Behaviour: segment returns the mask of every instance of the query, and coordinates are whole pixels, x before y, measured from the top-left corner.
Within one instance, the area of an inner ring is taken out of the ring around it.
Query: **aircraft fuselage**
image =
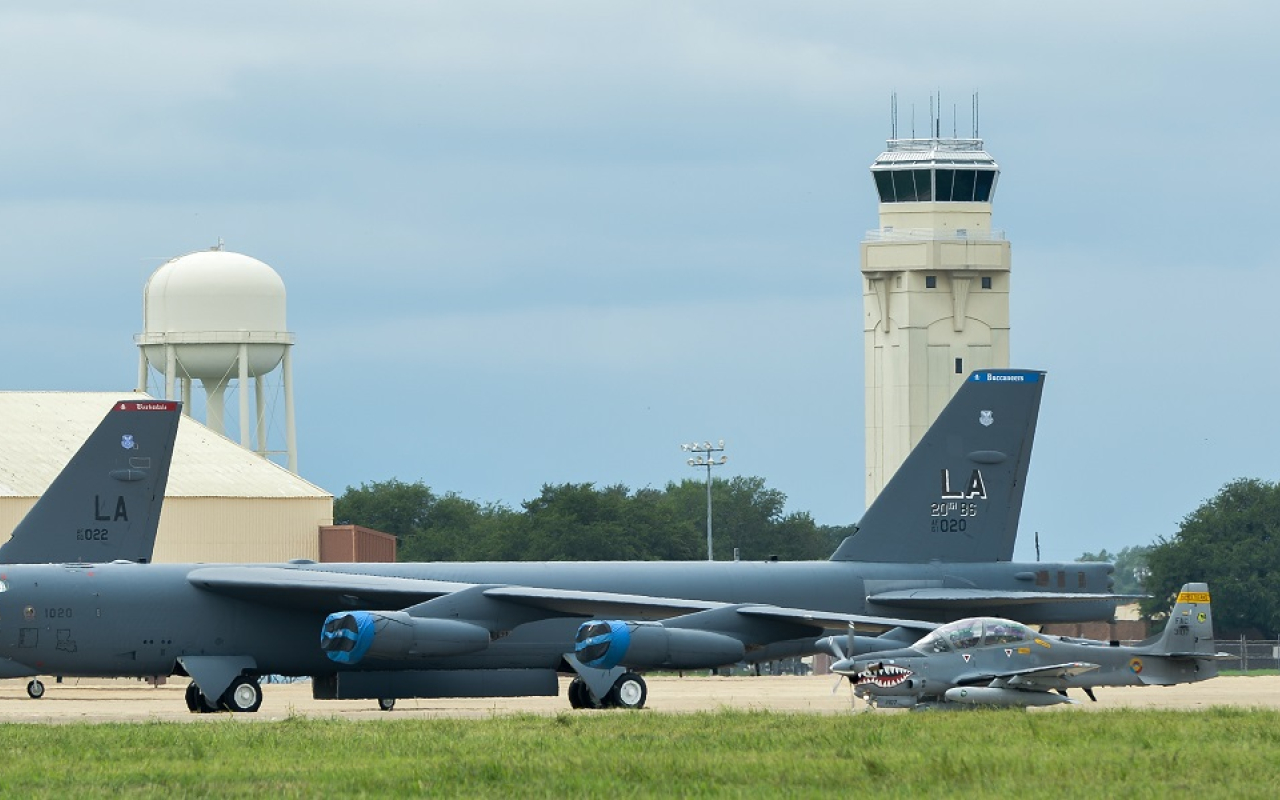
[[[347,596],[326,602],[300,597],[282,602],[220,593],[196,586],[188,576],[202,565],[114,564],[86,565],[17,565],[0,568],[0,659],[0,675],[145,676],[172,674],[179,656],[248,655],[256,661],[258,674],[313,675],[344,670],[319,649],[321,627],[327,613],[351,609],[398,609],[410,603]],[[1110,564],[920,564],[823,562],[551,562],[523,563],[307,564],[283,565],[287,569],[387,577],[621,593],[731,603],[754,603],[854,614],[868,614],[938,620],[984,613],[1012,613],[1008,607],[910,611],[865,602],[869,593],[915,587],[969,587],[1015,591],[1033,591],[1036,571],[1052,574],[1050,590],[1104,593],[1109,591]],[[355,670],[554,668],[572,647],[574,633],[583,616],[539,620],[518,626],[477,653],[433,659],[362,662]],[[1111,615],[1113,601],[1088,601],[1076,603],[1049,602],[1017,607],[1018,618],[1028,623],[1098,619]]]

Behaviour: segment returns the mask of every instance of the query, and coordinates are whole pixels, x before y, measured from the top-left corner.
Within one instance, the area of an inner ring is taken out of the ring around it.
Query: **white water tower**
[[[177,399],[176,390],[180,388],[185,413],[191,413],[192,380],[199,380],[206,393],[206,426],[225,436],[225,392],[233,380],[239,391],[239,431],[241,446],[268,456],[264,377],[278,366],[282,367],[288,470],[297,474],[297,455],[290,351],[295,337],[285,329],[285,284],[271,267],[252,257],[223,250],[221,244],[216,248],[184,255],[166,262],[151,275],[144,288],[144,332],[134,337],[140,351],[138,391],[147,391],[148,365],[164,376],[164,399]],[[248,388],[252,377],[256,411],[251,419]],[[256,447],[252,435],[256,427]]]

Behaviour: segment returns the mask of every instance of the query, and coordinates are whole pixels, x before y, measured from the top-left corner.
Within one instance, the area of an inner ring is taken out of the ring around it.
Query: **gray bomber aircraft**
[[[1109,619],[1120,596],[1111,592],[1111,564],[1010,563],[1045,374],[1036,371],[990,370],[972,373],[861,520],[858,532],[844,541],[828,561],[316,564],[102,564],[18,565],[0,569],[0,676],[190,676],[186,700],[191,711],[255,711],[263,700],[258,678],[265,675],[311,676],[317,699],[375,699],[388,710],[397,698],[556,695],[561,673],[576,674],[569,693],[570,705],[642,707],[648,689],[630,666],[689,668],[817,653],[822,635],[852,623],[880,635],[855,637],[856,652],[903,647],[919,632],[897,615],[940,621],[1003,610],[1031,623]],[[606,616],[646,629],[625,647],[611,640],[612,666],[590,667],[573,654],[575,633],[584,621]]]
[[[149,562],[152,556],[181,410],[181,402],[127,399],[116,403],[0,547],[0,564],[111,561]],[[34,698],[42,697],[45,690],[42,681],[33,678],[28,685],[28,694]]]
[[[1091,700],[1097,700],[1092,689],[1107,686],[1170,685],[1206,680],[1218,674],[1216,659],[1231,656],[1214,651],[1209,587],[1202,582],[1184,584],[1162,633],[1133,646],[1039,633],[1016,621],[991,617],[963,619],[937,627],[907,649],[876,653],[873,659],[848,658],[835,662],[831,671],[847,676],[857,696],[878,707],[913,709],[984,707],[1029,707],[1079,702],[1066,696],[1067,689],[1080,687]]]

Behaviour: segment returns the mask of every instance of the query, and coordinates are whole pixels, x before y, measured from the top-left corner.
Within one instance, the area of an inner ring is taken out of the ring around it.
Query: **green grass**
[[[1217,708],[1202,712],[1129,710],[1043,713],[999,711],[911,714],[872,713],[831,716],[730,711],[684,715],[649,713],[570,713],[481,719],[344,721],[292,718],[279,722],[247,723],[232,717],[208,723],[129,723],[94,725],[0,725],[0,795],[11,797],[365,796],[572,797],[830,796],[835,797],[1125,797],[1274,797],[1275,764],[1280,760],[1280,712]]]

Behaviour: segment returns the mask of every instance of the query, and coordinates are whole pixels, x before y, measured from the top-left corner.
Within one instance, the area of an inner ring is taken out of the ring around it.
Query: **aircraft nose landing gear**
[[[43,697],[45,693],[45,685],[38,679],[32,679],[27,686],[27,692],[30,698],[35,699],[39,699]]]

